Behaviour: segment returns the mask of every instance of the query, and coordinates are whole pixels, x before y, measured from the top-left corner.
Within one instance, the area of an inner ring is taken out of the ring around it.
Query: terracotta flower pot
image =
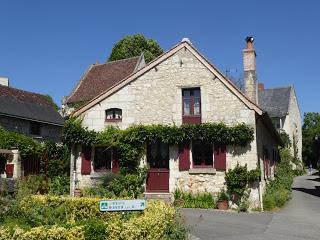
[[[218,209],[221,210],[228,210],[229,207],[228,202],[227,200],[220,200],[222,201],[218,201]]]

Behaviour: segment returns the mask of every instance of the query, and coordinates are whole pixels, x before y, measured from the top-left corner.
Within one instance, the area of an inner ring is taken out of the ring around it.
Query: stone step
[[[173,199],[172,194],[170,193],[155,193],[145,192],[144,195],[145,199],[148,200],[162,200],[169,203],[172,203]]]

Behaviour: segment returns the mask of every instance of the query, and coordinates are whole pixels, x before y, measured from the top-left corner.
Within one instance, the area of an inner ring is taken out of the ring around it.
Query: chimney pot
[[[264,90],[264,84],[262,83],[258,83],[258,90],[260,91]]]
[[[247,45],[247,47],[245,48],[249,49],[253,49],[253,46],[254,38],[250,36],[248,36],[247,38],[246,36],[246,40],[245,38]]]

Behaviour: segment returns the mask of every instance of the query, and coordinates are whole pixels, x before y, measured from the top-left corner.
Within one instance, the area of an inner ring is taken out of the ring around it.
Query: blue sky
[[[141,33],[158,41],[165,51],[177,43],[184,37],[188,37],[197,48],[215,65],[222,71],[230,68],[232,76],[242,75],[242,50],[245,45],[244,37],[251,35],[255,37],[255,47],[257,54],[257,72],[259,81],[264,83],[266,88],[295,85],[302,113],[311,111],[320,112],[319,96],[320,80],[317,71],[320,67],[319,57],[320,53],[320,1],[312,0],[306,1],[290,0],[248,1],[244,0],[204,1],[166,1],[138,1],[70,0],[66,1],[60,0],[51,1],[37,0],[0,0],[0,76],[9,76],[11,86],[27,90],[51,95],[59,105],[63,96],[68,95],[89,65],[97,61],[104,62],[109,55],[113,45],[124,36],[130,34]]]

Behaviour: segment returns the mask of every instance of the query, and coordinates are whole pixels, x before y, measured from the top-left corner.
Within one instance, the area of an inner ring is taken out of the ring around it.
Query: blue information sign
[[[100,211],[104,212],[121,211],[141,211],[145,209],[146,207],[146,201],[143,199],[136,199],[134,200],[104,200],[100,201]]]

